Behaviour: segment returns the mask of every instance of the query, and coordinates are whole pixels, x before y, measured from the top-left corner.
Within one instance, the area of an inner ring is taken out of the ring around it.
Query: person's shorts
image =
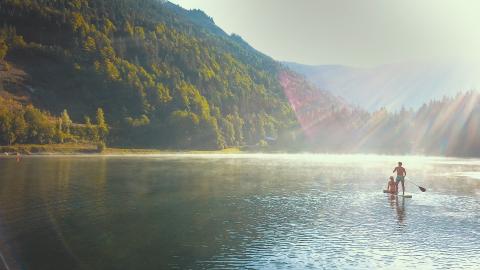
[[[401,181],[402,182],[404,182],[405,176],[398,176],[397,175],[396,180],[397,183]]]

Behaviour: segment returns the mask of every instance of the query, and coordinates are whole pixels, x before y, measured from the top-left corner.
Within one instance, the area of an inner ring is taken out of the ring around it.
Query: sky
[[[186,9],[201,9],[214,19],[215,23],[228,33],[235,33],[241,36],[256,49],[278,60],[314,65],[335,64],[359,67],[370,67],[387,64],[403,62],[444,61],[456,62],[471,61],[480,61],[480,1],[472,0],[316,0],[171,0]]]

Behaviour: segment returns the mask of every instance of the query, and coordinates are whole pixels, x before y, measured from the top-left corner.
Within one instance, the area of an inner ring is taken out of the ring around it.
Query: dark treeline
[[[417,154],[480,157],[480,94],[476,92],[468,92],[452,97],[446,97],[441,100],[435,101],[425,104],[417,110],[407,110],[403,109],[392,114],[385,107],[371,114],[358,109],[344,108],[340,110],[331,110],[328,114],[324,112],[317,117],[313,117],[316,121],[309,121],[308,129],[310,141],[303,147],[318,151],[345,152],[363,152],[393,154]]]
[[[66,107],[74,120],[80,121],[84,114],[93,114],[97,107],[103,108],[112,129],[109,144],[146,147],[201,148],[221,148],[231,146],[265,144],[267,137],[278,138],[288,133],[297,126],[294,115],[278,81],[278,74],[285,68],[274,60],[254,50],[238,36],[225,34],[210,18],[200,11],[187,11],[168,2],[153,0],[26,0],[22,1],[6,0],[0,2],[0,26],[3,30],[0,39],[0,57],[5,50],[5,60],[26,71],[31,78],[31,83],[36,90],[32,99],[35,105],[58,114]]]

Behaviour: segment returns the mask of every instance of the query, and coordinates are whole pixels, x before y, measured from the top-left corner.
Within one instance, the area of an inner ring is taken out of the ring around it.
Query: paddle
[[[409,180],[405,179],[407,181],[413,184],[419,188],[422,192],[426,192],[426,188],[420,186]]]

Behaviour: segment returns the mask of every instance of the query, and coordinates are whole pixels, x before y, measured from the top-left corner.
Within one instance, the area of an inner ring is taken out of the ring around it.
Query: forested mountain
[[[236,35],[229,35],[216,26],[212,19],[199,10],[186,10],[169,2],[154,0],[2,0],[0,4],[0,144],[91,142],[120,146],[183,149],[219,149],[231,146],[267,146],[271,149],[324,152],[369,152],[394,154],[409,153],[466,156],[480,156],[480,110],[480,97],[475,91],[427,103],[415,110],[398,109],[392,114],[392,107],[369,110],[349,105],[349,95],[344,100],[317,88],[282,64],[257,51]],[[351,72],[340,67],[328,66],[330,77],[337,78]],[[298,67],[291,67],[309,76],[308,72]],[[367,99],[376,100],[376,95],[369,95]]]
[[[265,138],[292,138],[291,131],[298,129],[297,121],[278,78],[280,74],[291,77],[298,76],[277,62],[253,49],[238,36],[226,34],[214,24],[212,19],[199,10],[188,11],[169,2],[154,0],[28,0],[24,1],[7,0],[0,2],[0,49],[8,67],[24,71],[22,99],[57,116],[66,108],[74,121],[83,122],[84,116],[93,116],[98,108],[102,108],[112,129],[108,140],[110,144],[150,147],[187,148],[221,148],[227,146],[265,144]],[[18,97],[20,88],[3,84],[3,91]],[[302,91],[314,91],[306,83]]]

